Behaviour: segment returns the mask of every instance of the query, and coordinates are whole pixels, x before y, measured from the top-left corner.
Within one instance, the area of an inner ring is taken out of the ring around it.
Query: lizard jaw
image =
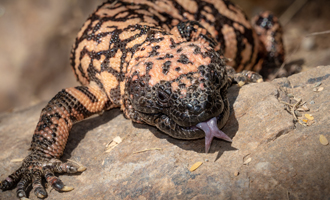
[[[199,123],[195,126],[203,130],[205,134],[205,153],[208,153],[209,150],[213,139],[214,137],[225,140],[229,142],[232,142],[231,138],[228,136],[218,128],[217,123],[217,117],[214,117],[209,120],[205,122],[203,122]]]

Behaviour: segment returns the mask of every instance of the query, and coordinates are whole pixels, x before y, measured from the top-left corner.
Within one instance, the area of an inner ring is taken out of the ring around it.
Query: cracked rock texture
[[[189,141],[174,139],[160,132],[156,128],[145,125],[134,124],[123,117],[118,108],[76,124],[73,128],[62,160],[75,160],[88,168],[85,172],[75,175],[59,175],[66,185],[74,187],[73,191],[66,193],[59,193],[48,188],[48,199],[291,199],[330,199],[330,145],[324,146],[318,141],[321,133],[330,140],[330,66],[322,66],[293,76],[259,84],[250,84],[239,88],[235,85],[229,89],[229,98],[232,106],[231,115],[223,131],[233,138],[233,144],[215,139],[208,154],[204,153],[204,139]],[[0,114],[0,178],[3,179],[21,164],[10,160],[25,157],[28,153],[31,138],[41,110],[45,103],[22,110]],[[284,102],[293,97],[302,99],[310,110],[306,113],[312,114],[314,118],[310,126],[304,126],[294,120],[293,115],[286,111]],[[118,135],[124,140],[108,153],[104,152],[106,144]],[[15,190],[0,192],[0,199],[14,199],[16,195]],[[195,171],[190,173],[189,168],[198,160],[204,163]],[[322,91],[312,91],[321,82]],[[152,148],[162,149],[135,153],[139,151]],[[30,199],[37,199],[31,191]]]

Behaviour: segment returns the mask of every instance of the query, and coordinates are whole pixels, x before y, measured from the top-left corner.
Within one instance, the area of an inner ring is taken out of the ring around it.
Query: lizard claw
[[[60,190],[64,192],[72,191],[74,188],[69,186],[65,186]]]
[[[82,172],[86,170],[87,168],[83,166],[80,166],[77,170],[77,172]]]

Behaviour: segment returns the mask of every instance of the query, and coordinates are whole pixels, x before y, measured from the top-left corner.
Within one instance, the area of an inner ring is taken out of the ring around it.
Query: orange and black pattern
[[[20,168],[0,183],[0,189],[5,190],[11,188],[17,183],[17,196],[24,199],[27,195],[25,191],[30,183],[39,198],[45,198],[47,194],[41,182],[43,176],[54,189],[61,191],[69,190],[54,173],[74,173],[85,169],[72,163],[63,163],[58,159],[63,153],[72,124],[94,114],[116,107],[122,108],[125,117],[139,123],[144,123],[154,126],[173,137],[181,139],[194,139],[204,137],[205,133],[195,126],[200,123],[216,117],[218,127],[222,129],[229,116],[229,105],[227,97],[227,88],[234,82],[260,82],[260,75],[251,71],[259,72],[265,77],[284,62],[284,53],[281,35],[282,31],[277,19],[270,12],[265,12],[256,17],[252,26],[241,9],[228,0],[109,0],[100,6],[87,20],[78,34],[71,53],[71,63],[75,76],[82,86],[64,89],[55,96],[42,111],[31,144],[31,152]]]

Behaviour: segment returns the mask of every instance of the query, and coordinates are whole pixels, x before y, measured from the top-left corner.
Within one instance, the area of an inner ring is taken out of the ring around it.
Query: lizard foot
[[[226,70],[231,81],[232,83],[233,81],[237,83],[239,87],[240,87],[246,84],[247,83],[258,83],[263,82],[263,79],[261,75],[256,72],[245,70],[244,70],[240,72],[235,72],[235,69],[230,66],[226,66]]]
[[[82,166],[70,162],[64,163],[58,159],[46,157],[34,152],[27,156],[24,160],[21,167],[13,173],[0,183],[0,189],[4,191],[15,187],[17,182],[17,197],[23,200],[28,199],[26,192],[27,187],[31,184],[35,194],[39,198],[43,198],[47,197],[47,193],[42,183],[42,178],[44,177],[49,185],[51,185],[55,190],[64,192],[73,190],[72,187],[65,186],[59,178],[54,175],[54,173],[72,173],[81,172],[87,169]]]

